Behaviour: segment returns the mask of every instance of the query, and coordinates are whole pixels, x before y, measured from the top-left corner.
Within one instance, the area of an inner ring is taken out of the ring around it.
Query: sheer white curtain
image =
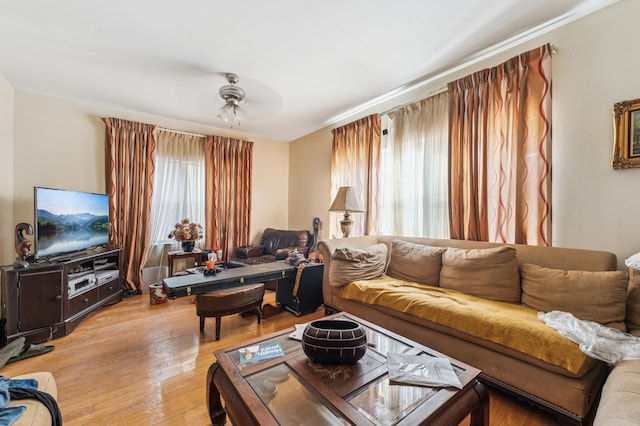
[[[173,241],[168,238],[169,233],[181,219],[186,218],[205,226],[205,139],[202,137],[157,129],[156,134],[157,147],[155,153],[154,189],[153,193],[150,225],[150,244],[161,244]],[[197,243],[198,247],[204,245],[204,238]]]
[[[382,116],[381,126],[383,130],[380,166],[380,198],[379,231],[384,235],[422,236],[434,238],[449,238],[448,189],[448,93],[440,93]]]

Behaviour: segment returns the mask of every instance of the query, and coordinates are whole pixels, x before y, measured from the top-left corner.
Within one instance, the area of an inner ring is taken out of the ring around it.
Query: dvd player
[[[80,277],[71,279],[68,280],[68,291],[69,297],[72,297],[79,292],[85,289],[95,286],[96,278],[95,274],[91,273],[90,274],[86,274]]]
[[[97,285],[101,285],[105,283],[113,280],[119,278],[120,274],[119,275],[119,270],[105,270],[101,271],[97,271],[95,274],[97,282]]]

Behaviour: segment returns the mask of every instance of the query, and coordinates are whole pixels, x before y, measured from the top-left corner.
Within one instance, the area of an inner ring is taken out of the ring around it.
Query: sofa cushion
[[[442,256],[442,266],[440,274],[440,287],[456,290],[491,300],[514,303],[520,303],[521,296],[520,279],[518,268],[518,262],[515,249],[507,246],[494,247],[496,248],[475,249],[446,248]]]
[[[569,312],[579,319],[597,322],[604,325],[626,331],[624,323],[625,315],[625,305],[628,283],[628,276],[625,272],[617,271],[602,271],[598,272],[572,271],[546,268],[531,264],[522,264],[521,268],[522,282],[522,304],[540,311],[547,312],[555,310]]]
[[[342,286],[356,280],[369,279],[377,278],[383,275],[385,269],[388,249],[385,243],[381,243],[363,249],[343,248],[337,248],[331,256],[330,281],[331,285],[338,287]]]
[[[435,247],[399,240],[393,240],[391,246],[391,250],[389,263],[387,269],[387,275],[396,278],[429,285],[438,286],[440,277],[440,271],[442,263],[442,254],[444,249],[439,247]]]
[[[633,269],[629,269],[629,283],[627,291],[626,311],[625,324],[626,322],[627,331],[633,335],[640,336],[640,271]]]
[[[356,281],[339,289],[340,297],[403,312],[434,323],[454,329],[460,332],[525,354],[562,369],[572,375],[580,376],[586,373],[596,363],[581,351],[578,345],[548,326],[538,318],[535,310],[518,304],[493,301],[453,290],[413,283],[385,276],[377,279]]]

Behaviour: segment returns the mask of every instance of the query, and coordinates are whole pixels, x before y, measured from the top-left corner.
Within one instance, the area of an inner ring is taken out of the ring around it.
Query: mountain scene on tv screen
[[[38,209],[37,214],[38,239],[37,243],[39,256],[76,251],[108,243],[109,225],[108,215],[95,215],[90,213],[54,214],[46,210]]]

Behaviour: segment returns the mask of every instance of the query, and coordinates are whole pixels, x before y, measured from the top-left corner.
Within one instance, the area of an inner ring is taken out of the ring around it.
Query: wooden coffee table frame
[[[232,423],[238,425],[280,425],[269,409],[255,392],[246,379],[252,375],[282,364],[292,370],[299,382],[316,396],[323,405],[336,415],[345,419],[352,424],[370,424],[372,423],[345,399],[361,388],[379,379],[387,374],[386,363],[382,362],[380,366],[367,370],[362,374],[341,382],[339,386],[327,386],[327,378],[319,379],[310,368],[308,360],[301,347],[293,346],[284,356],[250,364],[244,364],[241,370],[230,356],[238,349],[265,341],[285,340],[294,329],[289,329],[284,332],[279,332],[213,352],[217,361],[212,364],[207,374],[207,405],[213,425],[224,425],[228,416]],[[450,388],[441,388],[395,424],[402,425],[444,425],[457,424],[471,414],[471,426],[489,425],[489,396],[483,385],[476,380],[481,371],[447,356],[455,368],[463,370],[458,376],[463,387],[461,390]],[[447,357],[445,355],[354,316],[344,313],[339,313],[326,318],[346,317],[362,324],[367,328],[408,346],[418,352],[440,357]],[[386,357],[374,351],[366,351],[375,359],[384,361]],[[226,404],[223,408],[222,398]]]

